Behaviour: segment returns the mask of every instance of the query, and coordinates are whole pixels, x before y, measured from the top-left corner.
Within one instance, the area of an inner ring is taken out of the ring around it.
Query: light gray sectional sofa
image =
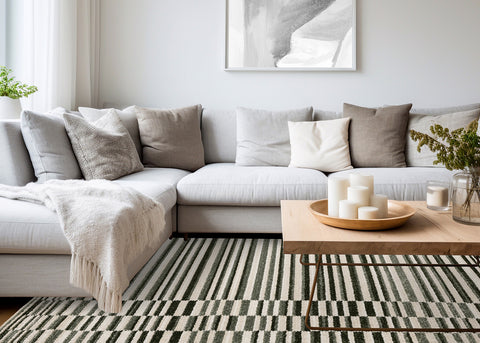
[[[168,168],[149,168],[113,181],[134,188],[150,196],[163,204],[166,210],[167,229],[161,241],[165,241],[173,231],[181,234],[196,233],[281,233],[280,206],[281,199],[319,199],[327,197],[327,175],[317,170],[297,168],[265,166],[259,167],[245,167],[235,165],[236,144],[236,111],[223,111],[203,109],[201,126],[206,165],[194,172]],[[0,296],[87,296],[85,292],[69,284],[70,249],[61,229],[56,215],[41,205],[0,198]],[[368,168],[360,170],[375,176],[375,193],[386,194],[390,199],[403,200],[425,200],[425,184],[428,179],[442,179],[450,177],[452,173],[443,168],[433,167],[408,167],[404,168]],[[18,121],[0,121],[0,184],[23,185],[36,180]],[[136,274],[159,247],[155,247],[147,251],[128,267],[130,277]],[[455,108],[425,111],[420,113],[439,114],[478,108],[479,104]],[[339,113],[316,111],[313,120],[333,119],[340,117]]]

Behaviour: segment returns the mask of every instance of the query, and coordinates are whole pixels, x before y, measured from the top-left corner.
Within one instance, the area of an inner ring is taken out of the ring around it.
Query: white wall
[[[357,0],[357,72],[228,72],[223,70],[224,62],[225,0],[102,0],[101,32],[100,103],[122,105],[137,104],[147,106],[172,107],[200,103],[205,107],[231,109],[238,105],[271,109],[291,108],[309,105],[327,110],[341,110],[344,101],[366,106],[413,102],[415,107],[444,106],[480,102],[480,22],[477,17],[480,12],[480,1],[464,0]]]

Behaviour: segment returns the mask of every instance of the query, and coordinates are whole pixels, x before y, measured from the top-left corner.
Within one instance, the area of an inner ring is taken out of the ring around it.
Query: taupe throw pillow
[[[350,147],[350,155],[353,167],[406,167],[405,152],[406,134],[409,116],[409,112],[413,104],[409,104],[394,106],[389,106],[378,108],[369,108],[361,107],[345,103],[344,106],[343,116],[351,118],[349,133]]]
[[[94,122],[88,122],[82,118],[67,114],[64,115],[65,127],[84,177],[86,180],[95,179],[102,179],[113,180],[125,175],[135,172],[143,170],[143,166],[141,162],[131,137],[116,113],[112,110]]]
[[[406,140],[407,141],[406,150],[406,157],[407,165],[418,167],[433,166],[442,167],[442,164],[434,165],[433,163],[436,159],[436,153],[432,152],[427,146],[422,147],[421,152],[417,151],[418,142],[414,142],[410,137],[410,130],[414,130],[425,133],[431,134],[430,127],[435,124],[439,124],[444,127],[448,127],[451,131],[460,128],[465,127],[474,120],[478,120],[480,116],[480,109],[475,109],[473,110],[437,115],[410,114]]]
[[[254,109],[250,109],[241,107],[236,109],[237,115],[237,131],[236,164],[244,166],[288,166],[290,162],[291,154],[288,122],[301,122],[312,121],[313,115],[313,107],[292,110],[278,111],[273,111]]]
[[[194,171],[205,165],[204,156],[204,150],[201,135],[200,125],[202,106],[197,105],[189,107],[177,109],[152,109],[135,107],[137,117],[139,126],[140,137],[143,149],[143,163],[149,166],[184,169],[185,170]]]

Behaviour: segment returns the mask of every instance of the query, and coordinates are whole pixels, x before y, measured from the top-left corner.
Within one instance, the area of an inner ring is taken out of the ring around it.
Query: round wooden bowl
[[[415,214],[416,210],[412,207],[402,202],[391,200],[388,201],[388,218],[363,220],[357,219],[343,219],[341,218],[328,216],[328,200],[326,199],[313,202],[310,206],[310,210],[317,220],[322,223],[331,226],[345,229],[370,231],[377,230],[385,230],[401,226],[411,217]]]

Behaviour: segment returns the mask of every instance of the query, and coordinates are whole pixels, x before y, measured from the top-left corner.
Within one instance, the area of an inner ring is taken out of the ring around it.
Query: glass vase
[[[457,173],[453,176],[452,185],[452,214],[455,221],[471,225],[480,225],[480,187],[479,183],[480,177],[480,169],[474,168]]]

